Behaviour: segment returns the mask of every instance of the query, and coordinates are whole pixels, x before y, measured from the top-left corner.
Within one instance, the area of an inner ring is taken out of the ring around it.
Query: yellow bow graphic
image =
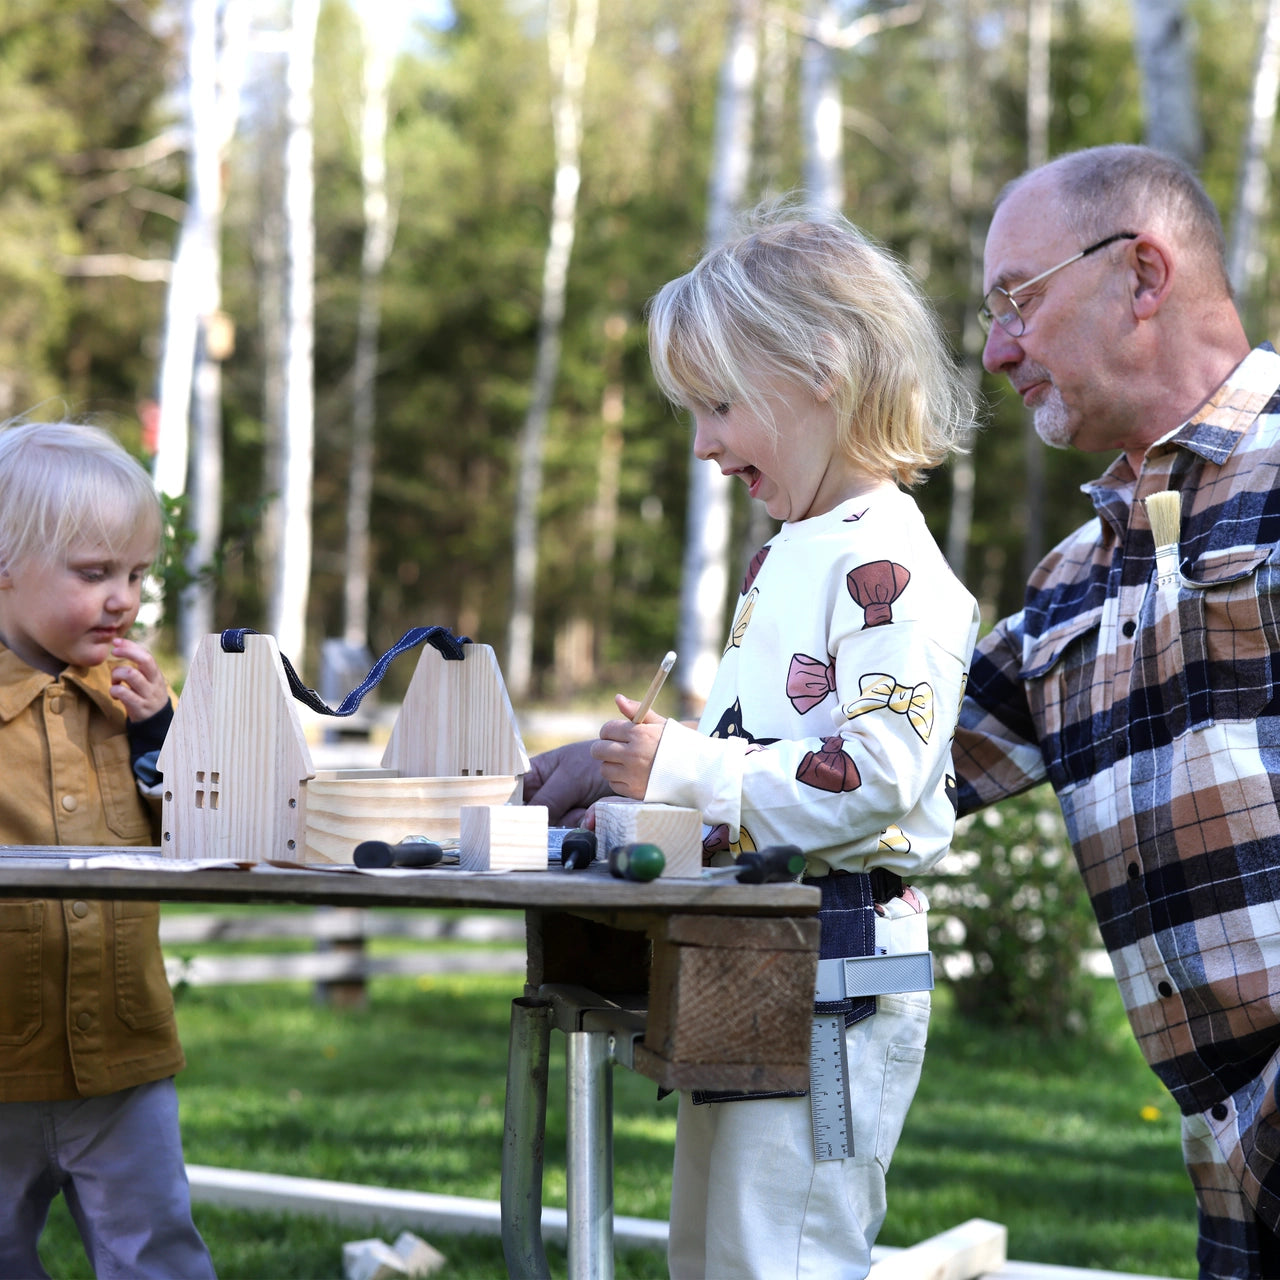
[[[726,655],[731,648],[740,647],[751,618],[759,592],[754,586],[744,600],[733,624],[730,637],[724,651]]]
[[[892,824],[881,832],[878,843],[878,849],[900,854],[910,853],[911,844],[909,839],[898,825]]]
[[[934,722],[934,692],[926,681],[911,687],[900,685],[891,674],[873,673],[863,676],[860,681],[860,696],[843,707],[844,714],[850,720],[860,715],[886,707],[895,713],[906,715],[913,728],[924,742],[928,743]]]

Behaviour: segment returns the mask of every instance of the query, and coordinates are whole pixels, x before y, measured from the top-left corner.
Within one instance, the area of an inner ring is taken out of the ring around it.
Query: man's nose
[[[1018,339],[1012,336],[1004,326],[997,322],[992,324],[986,336],[982,354],[982,362],[985,369],[992,374],[998,373],[1018,363],[1023,358],[1023,349]]]

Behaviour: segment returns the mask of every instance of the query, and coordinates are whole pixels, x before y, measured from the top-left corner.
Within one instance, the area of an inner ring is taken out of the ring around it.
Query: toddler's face
[[[92,667],[110,658],[112,641],[127,634],[139,611],[142,583],[157,551],[151,536],[137,533],[128,545],[115,553],[92,542],[75,544],[62,556],[32,557],[0,573],[0,634],[9,648],[34,668],[56,675],[67,665]]]

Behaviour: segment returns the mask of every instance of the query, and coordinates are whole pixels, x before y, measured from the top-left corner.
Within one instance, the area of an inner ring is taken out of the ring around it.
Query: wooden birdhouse
[[[433,647],[424,645],[379,768],[316,772],[275,639],[269,635],[245,634],[243,652],[226,652],[218,635],[205,636],[196,652],[158,763],[164,778],[161,851],[172,858],[255,861],[351,862],[355,845],[371,838],[395,843],[414,834],[445,842],[459,839],[461,807],[520,804],[528,760],[493,649],[486,645],[466,644],[462,661],[447,659]]]

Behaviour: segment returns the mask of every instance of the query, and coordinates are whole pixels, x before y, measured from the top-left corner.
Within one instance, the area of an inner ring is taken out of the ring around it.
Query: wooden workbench
[[[4,846],[0,851],[0,897],[75,897],[243,903],[285,902],[363,907],[498,909],[523,910],[527,921],[526,996],[549,984],[575,984],[625,1006],[647,1009],[647,1034],[636,1048],[634,1068],[666,1088],[804,1089],[808,1082],[809,1012],[817,964],[819,892],[797,884],[740,885],[730,880],[663,879],[640,884],[613,879],[599,864],[582,872],[467,872],[454,868],[366,872],[260,863],[231,870],[175,861],[142,869],[70,864],[118,855],[158,855],[158,849],[46,848]]]

